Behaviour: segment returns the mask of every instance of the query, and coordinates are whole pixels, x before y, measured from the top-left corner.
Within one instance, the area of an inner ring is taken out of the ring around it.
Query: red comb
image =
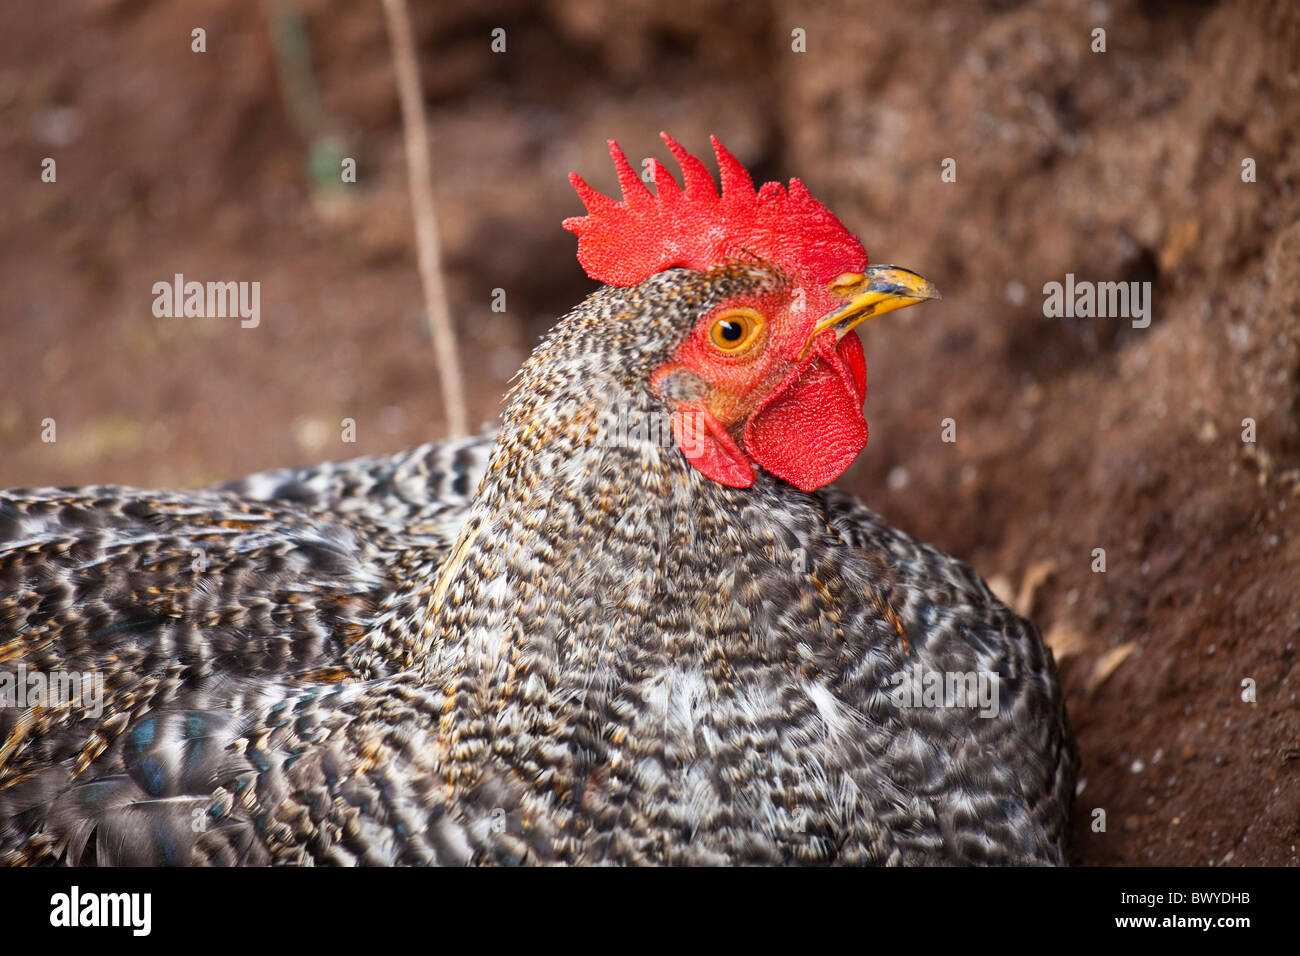
[[[726,258],[752,253],[812,282],[829,283],[844,272],[859,272],[867,267],[867,256],[859,240],[821,203],[813,198],[800,180],[791,178],[788,188],[771,181],[756,191],[749,173],[715,137],[710,137],[720,169],[721,197],[706,167],[666,133],[660,134],[682,169],[683,188],[657,160],[651,160],[657,196],[648,189],[615,141],[608,142],[623,194],[621,203],[594,190],[575,172],[569,176],[589,215],[564,219],[563,227],[579,236],[578,260],[590,278],[612,285],[630,286],[675,265],[704,270]]]

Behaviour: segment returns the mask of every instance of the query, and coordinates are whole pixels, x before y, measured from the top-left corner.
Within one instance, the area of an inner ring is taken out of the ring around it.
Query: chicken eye
[[[760,336],[764,328],[764,320],[761,314],[752,309],[735,309],[727,312],[715,319],[710,327],[709,336],[713,345],[723,352],[733,354],[749,348]]]

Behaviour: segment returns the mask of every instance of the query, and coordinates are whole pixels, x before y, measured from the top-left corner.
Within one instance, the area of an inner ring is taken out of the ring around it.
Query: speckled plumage
[[[656,427],[665,413],[646,378],[708,308],[728,296],[789,281],[763,264],[729,263],[707,272],[672,269],[631,288],[603,288],[565,318],[526,364],[510,395],[499,435],[311,471],[258,475],[222,489],[174,495],[99,488],[0,495],[0,666],[100,668],[110,700],[98,720],[71,708],[28,716],[0,709],[0,860],[12,862],[185,863],[1060,863],[1076,764],[1051,657],[1033,627],[1005,608],[967,566],[892,529],[859,502],[831,488],[806,494],[762,472],[751,488],[729,488],[702,477]],[[933,671],[998,673],[1001,709],[989,719],[968,708],[899,707],[890,697],[893,676],[917,665]]]

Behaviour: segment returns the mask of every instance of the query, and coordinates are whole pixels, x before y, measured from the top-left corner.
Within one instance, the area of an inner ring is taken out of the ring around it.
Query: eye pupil
[[[730,309],[726,314],[713,318],[709,327],[708,335],[715,349],[732,356],[748,355],[752,350],[752,346],[760,340],[765,327],[765,319],[757,311],[747,308]]]

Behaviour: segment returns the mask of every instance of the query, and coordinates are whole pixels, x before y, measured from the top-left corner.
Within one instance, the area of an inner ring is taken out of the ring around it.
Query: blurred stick
[[[429,155],[428,135],[414,41],[405,0],[382,0],[391,40],[402,115],[411,199],[416,231],[419,270],[449,430],[452,435],[467,434],[469,426],[454,329],[451,321],[442,269]]]

